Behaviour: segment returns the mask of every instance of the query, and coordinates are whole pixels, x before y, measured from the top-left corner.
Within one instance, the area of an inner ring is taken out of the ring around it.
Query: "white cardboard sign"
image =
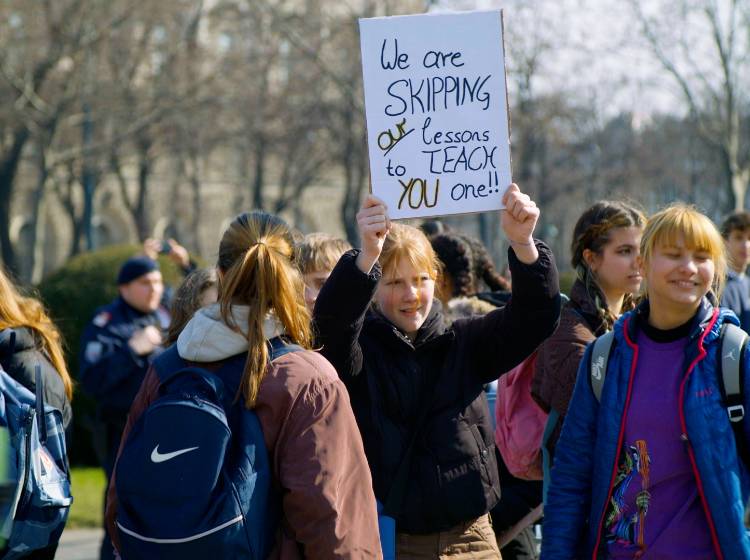
[[[391,218],[410,218],[497,210],[502,208],[501,198],[511,179],[509,132],[501,11],[487,11],[359,19],[372,192],[386,203]]]

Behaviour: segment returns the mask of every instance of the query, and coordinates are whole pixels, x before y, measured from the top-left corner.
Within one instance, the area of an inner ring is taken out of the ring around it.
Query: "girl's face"
[[[392,323],[413,340],[416,336],[417,332],[427,318],[432,306],[435,287],[435,283],[427,270],[417,270],[407,259],[399,259],[396,268],[389,274],[383,276],[378,285],[375,295],[375,300],[382,314]]]
[[[681,311],[689,312],[688,318],[694,313],[703,298],[711,288],[715,272],[715,265],[710,253],[705,250],[687,247],[681,235],[674,244],[661,244],[654,247],[649,262],[641,264],[642,271],[646,279],[648,296],[652,310],[657,307],[677,313]]]
[[[595,275],[598,284],[604,294],[608,297],[619,298],[625,294],[638,292],[642,279],[638,264],[639,247],[642,233],[642,228],[635,226],[621,227],[611,230],[609,241],[598,254],[587,250],[584,255],[590,268]]]

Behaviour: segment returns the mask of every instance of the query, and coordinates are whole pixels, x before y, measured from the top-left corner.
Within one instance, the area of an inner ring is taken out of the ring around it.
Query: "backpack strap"
[[[601,401],[601,396],[607,372],[608,362],[614,339],[614,331],[608,331],[594,341],[591,354],[590,369],[590,379],[592,390],[597,401]]]
[[[273,361],[291,352],[301,351],[304,349],[299,345],[287,342],[282,336],[277,336],[267,341],[270,347],[270,352],[269,361]]]
[[[728,323],[722,326],[721,337],[721,358],[720,369],[723,395],[725,404],[730,421],[733,425],[739,424],[744,417],[745,413],[742,396],[742,378],[741,373],[744,351],[748,336],[740,327]]]
[[[38,362],[35,366],[35,386],[36,400],[35,404],[36,412],[37,427],[39,431],[39,440],[42,445],[46,445],[48,437],[46,419],[44,413],[45,402],[44,399],[44,384],[40,365]]]
[[[719,365],[720,371],[719,380],[725,407],[733,430],[738,454],[743,463],[750,468],[750,451],[747,446],[742,424],[745,414],[743,399],[744,388],[742,372],[744,368],[744,355],[749,336],[738,326],[728,323],[722,326],[721,334],[720,359]]]

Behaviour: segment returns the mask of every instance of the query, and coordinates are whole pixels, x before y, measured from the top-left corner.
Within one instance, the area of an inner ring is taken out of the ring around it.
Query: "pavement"
[[[103,529],[65,529],[63,533],[55,556],[56,560],[98,560],[100,544],[104,533]]]

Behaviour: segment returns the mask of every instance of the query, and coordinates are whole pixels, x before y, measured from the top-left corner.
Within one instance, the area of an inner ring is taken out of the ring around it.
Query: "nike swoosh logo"
[[[198,447],[194,447],[182,449],[167,453],[159,453],[158,449],[159,445],[157,445],[153,450],[151,454],[151,458],[152,462],[157,463],[168,461],[178,456],[189,452],[198,449]]]

